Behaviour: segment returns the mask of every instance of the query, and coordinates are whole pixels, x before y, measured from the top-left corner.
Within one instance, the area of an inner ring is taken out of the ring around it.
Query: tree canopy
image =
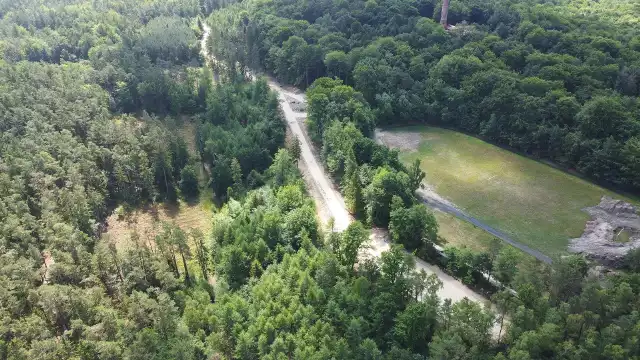
[[[325,76],[340,80],[362,96],[353,97],[367,112],[375,114],[375,124],[427,123],[458,129],[580,172],[594,180],[629,191],[638,192],[637,158],[625,151],[639,134],[640,33],[638,29],[638,8],[632,0],[591,2],[569,1],[493,1],[460,0],[451,2],[448,17],[451,27],[447,32],[439,25],[441,1],[432,0],[413,2],[392,0],[333,3],[318,1],[246,1],[214,13],[209,20],[213,28],[210,45],[220,59],[271,72],[280,81],[303,87],[310,86],[310,105],[331,101],[333,95],[324,91],[325,97],[317,95],[317,88],[326,88],[330,80],[314,81]],[[365,136],[371,136],[372,123],[366,115],[357,119],[342,106],[327,106],[320,117],[310,116],[313,134],[328,124],[327,120],[349,116]],[[343,89],[336,86],[334,93]]]
[[[634,2],[606,0],[586,6],[583,2],[453,1],[449,18],[458,26],[447,33],[431,19],[438,17],[438,4],[432,1],[280,2],[245,2],[212,16],[221,20],[212,35],[212,44],[224,59],[240,66],[264,66],[281,80],[309,88],[312,139],[321,147],[322,161],[347,196],[348,206],[358,219],[341,234],[322,229],[298,169],[299,144],[284,148],[285,133],[276,98],[264,81],[219,83],[197,56],[200,16],[227,4],[218,1],[172,0],[168,1],[0,0],[0,359],[428,359],[640,359],[638,310],[640,285],[634,253],[627,259],[629,270],[598,277],[590,275],[587,261],[576,255],[557,260],[551,269],[533,264],[517,267],[519,253],[509,247],[476,255],[465,249],[447,248],[446,270],[472,285],[484,271],[511,288],[495,289],[492,309],[466,299],[453,304],[437,297],[441,284],[435,275],[415,272],[415,259],[401,246],[419,253],[437,240],[437,225],[431,213],[415,202],[414,193],[423,177],[418,163],[406,170],[395,152],[375,143],[370,137],[376,122],[404,122],[413,119],[445,123],[563,161],[606,181],[617,175],[621,186],[637,186],[639,148],[634,60],[639,49]],[[150,240],[133,231],[117,243],[105,235],[107,216],[119,209],[208,195],[216,202],[210,234],[164,221]],[[378,258],[362,258],[371,225],[389,226],[395,244]],[[192,143],[184,135],[187,120],[196,133]]]

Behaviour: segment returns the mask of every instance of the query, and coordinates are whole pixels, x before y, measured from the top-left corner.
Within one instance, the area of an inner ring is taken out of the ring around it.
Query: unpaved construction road
[[[268,80],[269,86],[279,94],[281,106],[288,126],[293,135],[300,141],[302,160],[314,183],[307,182],[308,189],[319,192],[329,215],[334,219],[334,231],[340,231],[346,229],[353,220],[346,208],[341,194],[334,189],[323,168],[316,159],[312,150],[312,146],[304,135],[304,132],[297,119],[306,117],[306,112],[292,110],[290,99],[303,104],[306,102],[304,95],[286,90],[273,80]],[[484,304],[488,303],[487,299],[469,288],[456,279],[445,273],[436,266],[427,263],[420,259],[416,258],[416,270],[422,270],[429,274],[436,274],[441,281],[443,286],[438,293],[441,299],[448,298],[455,302],[465,298]],[[367,255],[379,257],[381,253],[389,250],[388,235],[385,231],[375,230],[371,237],[371,241],[367,250]],[[215,58],[210,55],[206,46],[206,40],[210,33],[210,26],[203,24],[204,31],[202,45],[203,56],[210,61],[215,62]]]
[[[478,219],[468,215],[456,207],[435,197],[429,196],[428,192],[420,192],[419,190],[418,194],[422,202],[434,209],[453,215],[482,229],[512,246],[517,248],[524,252],[533,256],[539,260],[548,264],[551,264],[552,260],[550,257],[542,253],[514,240],[506,234],[492,227]]]
[[[304,135],[303,131],[297,119],[306,117],[306,113],[298,112],[294,113],[288,100],[287,96],[295,99],[300,102],[304,103],[304,96],[292,93],[283,89],[275,82],[269,80],[269,85],[272,90],[276,91],[279,95],[281,107],[285,116],[289,129],[299,141],[301,146],[301,156],[304,163],[313,180],[315,189],[319,192],[329,213],[334,219],[333,231],[342,231],[346,229],[352,220],[352,219],[345,206],[341,194],[334,190],[323,168],[318,163],[311,149],[312,146]]]
[[[479,228],[489,233],[499,239],[513,246],[547,264],[551,264],[552,260],[550,257],[515,240],[505,233],[487,224],[481,220],[467,214],[454,204],[441,196],[437,193],[427,184],[422,184],[426,186],[416,192],[420,200],[428,206],[439,211],[450,214]],[[375,139],[377,143],[403,151],[407,151],[412,152],[418,149],[423,140],[421,134],[416,132],[396,132],[386,131],[382,129],[376,129],[375,134]]]

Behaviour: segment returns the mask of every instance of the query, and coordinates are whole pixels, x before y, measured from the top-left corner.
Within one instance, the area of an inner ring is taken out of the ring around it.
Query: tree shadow
[[[156,223],[160,220],[159,214],[158,207],[156,204],[150,203],[146,203],[142,208],[142,212],[149,214]]]
[[[190,197],[185,196],[184,198],[184,202],[186,206],[191,207],[198,205],[200,202],[200,196],[188,196]]]
[[[180,206],[179,202],[166,202],[161,205],[163,210],[167,217],[174,219],[179,214],[180,210]]]

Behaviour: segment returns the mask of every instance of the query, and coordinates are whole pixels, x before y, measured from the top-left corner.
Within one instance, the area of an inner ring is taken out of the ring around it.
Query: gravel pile
[[[631,204],[621,200],[617,200],[607,196],[603,196],[600,203],[596,206],[583,209],[592,216],[592,220],[587,222],[584,232],[581,237],[570,240],[569,251],[575,253],[584,254],[587,258],[597,261],[606,266],[616,268],[622,267],[625,256],[629,251],[640,247],[640,217],[635,207]]]

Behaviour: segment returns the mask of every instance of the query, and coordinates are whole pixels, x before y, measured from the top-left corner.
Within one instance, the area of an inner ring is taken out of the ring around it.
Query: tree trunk
[[[185,276],[185,281],[188,283],[192,282],[191,281],[190,276],[188,270],[186,259],[184,255],[184,251],[181,251],[181,256],[183,264]]]
[[[309,85],[309,70],[307,67],[305,70],[305,84],[306,84],[305,88],[307,88]]]
[[[108,274],[105,272],[101,261],[97,261],[98,273],[99,273],[98,277],[105,287],[106,291],[109,296],[113,296],[113,290],[109,284],[108,278]]]
[[[577,342],[581,342],[580,341],[582,337],[582,333],[584,328],[585,322],[583,321],[580,327],[580,330],[578,336]]]
[[[123,275],[117,258],[117,252],[115,248],[115,245],[111,244],[110,246],[109,244],[109,249],[117,271],[118,277],[121,283],[124,283]]]
[[[139,242],[139,238],[137,242],[136,240],[136,246],[137,254],[139,258],[140,264],[142,268],[144,273],[144,278],[146,282],[147,280],[147,269],[144,257],[142,251],[143,253],[143,251],[140,246]],[[146,250],[146,245],[145,248]]]
[[[198,261],[202,271],[203,279],[207,280],[208,278],[208,273],[205,253],[204,244],[198,240],[196,242]]]
[[[198,261],[200,266],[203,278],[203,279],[207,280],[208,278],[208,273],[207,269],[206,264],[200,256],[199,254],[198,259]]]
[[[47,280],[48,268],[45,252],[41,253],[41,257],[43,262],[44,270],[43,274],[42,272],[41,280],[44,285]]]
[[[174,270],[176,277],[179,278],[180,276],[179,270],[177,266],[177,262],[176,259],[175,254],[172,250],[171,253],[171,258],[172,266]]]
[[[163,167],[163,173],[165,185],[165,189],[167,196],[169,191],[168,188],[168,184],[166,174],[166,170],[164,166]]]
[[[440,23],[446,31],[448,28],[448,14],[449,4],[449,0],[443,0],[441,15]]]

